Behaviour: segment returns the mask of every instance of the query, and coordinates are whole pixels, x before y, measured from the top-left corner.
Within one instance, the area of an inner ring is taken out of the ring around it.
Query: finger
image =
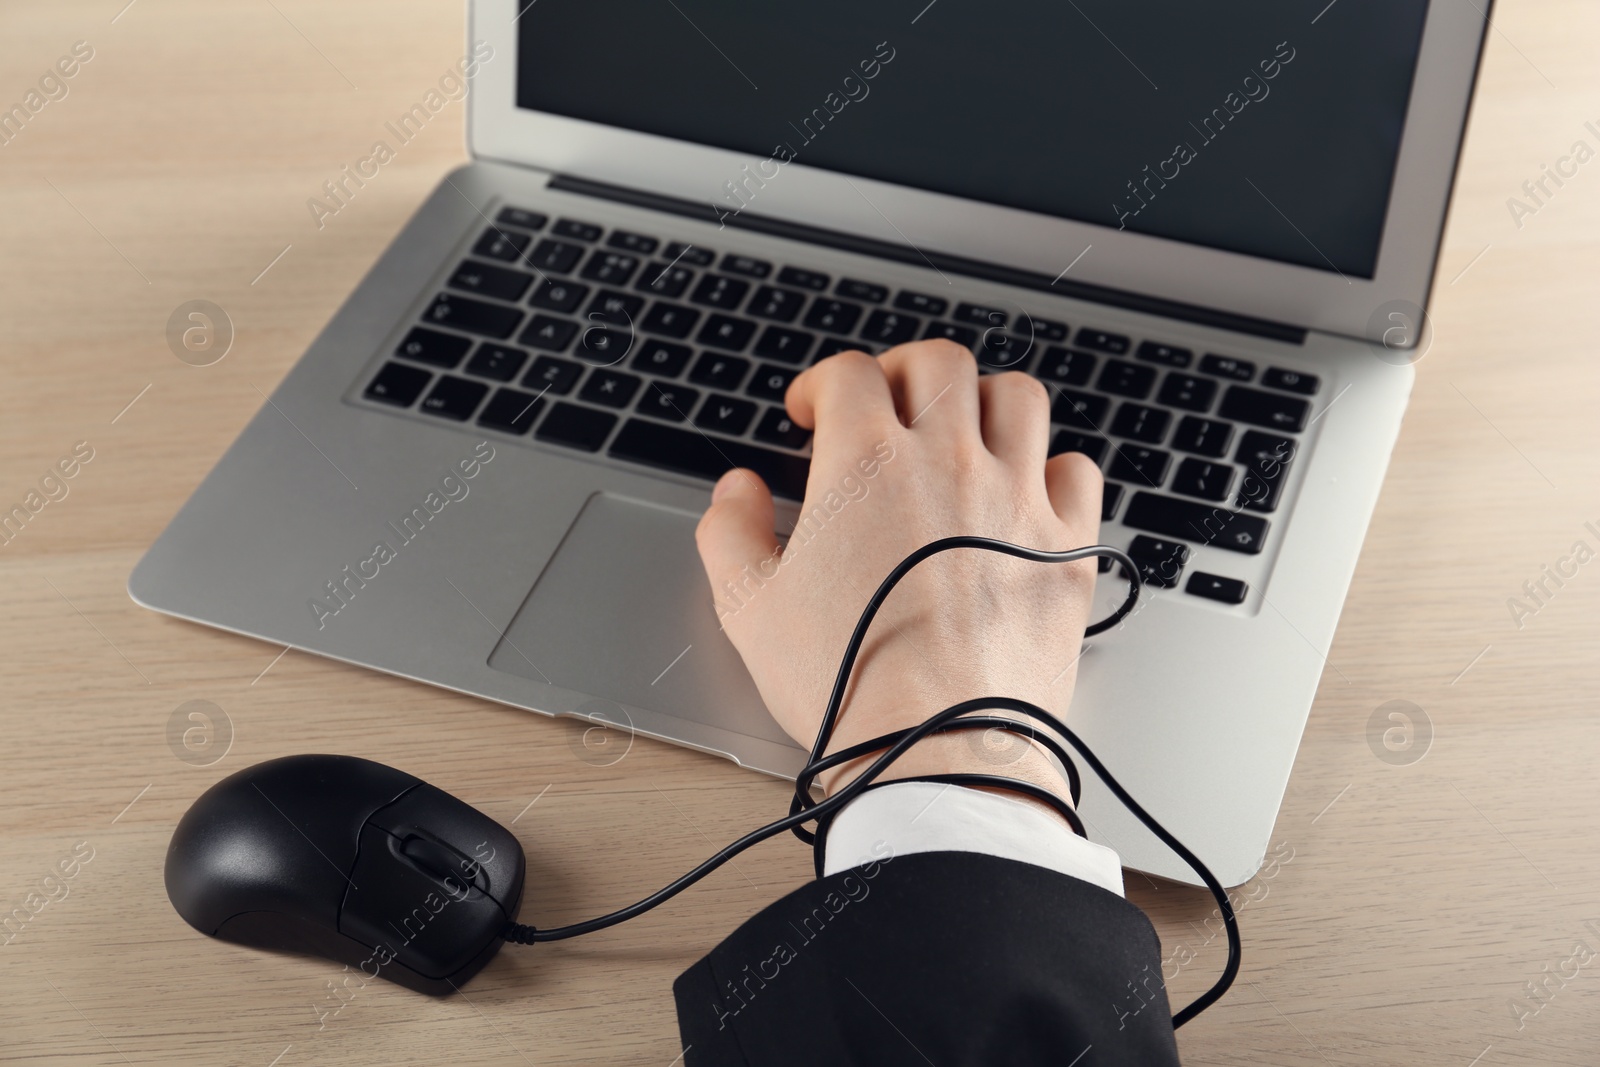
[[[799,425],[817,432],[819,439],[826,440],[838,435],[839,428],[852,427],[868,430],[893,423],[896,418],[890,389],[877,360],[862,351],[849,351],[836,354],[809,368],[791,382],[784,401],[790,417]]]
[[[1053,456],[1045,465],[1045,484],[1052,508],[1073,533],[1074,538],[1090,539],[1097,537],[1102,509],[1103,479],[1096,463],[1083,453],[1071,452]]]
[[[1006,463],[1037,471],[1047,457],[1050,427],[1049,401],[1046,389],[1038,380],[1026,374],[1016,371],[984,376],[978,384],[983,440],[989,451]]]
[[[720,598],[726,582],[736,582],[748,569],[753,571],[777,555],[779,548],[774,531],[774,503],[769,489],[753,471],[735,468],[724,474],[713,489],[712,502],[696,528],[696,543],[715,598]]]
[[[968,349],[948,340],[930,339],[897,346],[882,354],[879,359],[894,395],[901,420],[909,428],[930,431],[980,434],[976,360]]]

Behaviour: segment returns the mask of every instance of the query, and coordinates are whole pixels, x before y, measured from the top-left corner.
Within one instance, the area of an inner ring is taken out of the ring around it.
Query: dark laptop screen
[[[762,182],[781,182],[788,161],[1365,278],[1373,275],[1426,9],[1426,0],[1238,0],[1227,2],[1096,0],[805,0],[536,0],[519,19],[518,106],[769,157],[749,174],[733,173],[704,196],[722,212],[761,211]]]

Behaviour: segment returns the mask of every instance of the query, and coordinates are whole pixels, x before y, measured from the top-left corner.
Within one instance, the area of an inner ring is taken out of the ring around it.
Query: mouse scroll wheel
[[[473,863],[453,849],[441,843],[416,835],[410,835],[401,842],[400,852],[417,867],[438,880],[485,889],[482,868]]]

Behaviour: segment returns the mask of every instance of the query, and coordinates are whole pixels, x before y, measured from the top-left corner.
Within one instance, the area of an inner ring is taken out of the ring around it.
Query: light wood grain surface
[[[162,617],[136,607],[123,591],[129,569],[441,175],[464,158],[461,105],[453,104],[319,232],[304,203],[464,52],[460,3],[148,0],[0,5],[0,104],[10,106],[80,40],[95,54],[0,153],[1,504],[19,502],[80,441],[94,456],[0,553],[0,684],[5,740],[0,775],[0,899],[38,911],[0,946],[0,1061],[54,1064],[671,1064],[679,1054],[669,982],[737,923],[808,876],[808,855],[788,838],[755,849],[670,906],[621,929],[569,944],[503,951],[461,997],[433,1001],[382,982],[333,992],[337,966],[253,952],[202,938],[179,920],[162,891],[163,850],[181,812],[213,780],[260,759],[307,750],[351,751],[407,768],[514,827],[530,855],[528,913],[558,924],[638,898],[785,804],[785,787],[701,755],[642,740],[610,767],[585,754],[578,728]],[[1587,163],[1519,226],[1506,201],[1581,140],[1600,147],[1600,10],[1584,0],[1498,3],[1433,303],[1433,337],[1276,829],[1277,866],[1242,890],[1246,966],[1232,994],[1180,1035],[1187,1064],[1595,1064],[1600,1043],[1600,857],[1593,820],[1600,807],[1600,561],[1586,564],[1518,627],[1507,602],[1581,541],[1600,549],[1600,161]],[[1223,959],[1202,893],[1130,876],[1130,894],[1158,923],[1180,1002],[1209,982]],[[168,314],[195,297],[222,304],[238,329],[233,351],[213,367],[185,366],[166,347]],[[188,700],[212,701],[231,723],[231,748],[209,767],[180,761],[168,741],[169,718]],[[1375,755],[1368,720],[1393,699],[1416,704],[1432,735],[1424,759],[1398,766]]]

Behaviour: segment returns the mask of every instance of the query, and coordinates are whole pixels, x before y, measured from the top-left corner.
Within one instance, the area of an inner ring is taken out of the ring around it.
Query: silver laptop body
[[[1264,5],[1228,43],[1260,58],[1251,65],[1173,75],[1162,41],[1096,6],[1034,12],[1058,34],[1133,95],[1158,84],[1190,109],[1189,154],[1146,155],[1150,168],[1082,164],[1122,193],[1086,218],[1036,210],[880,176],[830,158],[916,120],[931,68],[977,31],[940,6],[885,19],[841,14],[817,46],[855,57],[779,140],[791,153],[727,144],[742,128],[727,118],[701,141],[674,134],[676,81],[649,77],[650,41],[723,93],[799,93],[809,71],[786,68],[796,28],[669,4],[570,17],[504,0],[470,4],[471,155],[425,202],[133,571],[129,594],[154,610],[545,714],[572,716],[716,754],[765,773],[792,777],[805,756],[771,719],[719,623],[691,535],[719,463],[756,466],[778,490],[780,534],[796,525],[808,445],[782,418],[782,386],[821,353],[939,332],[975,344],[989,369],[1026,368],[1055,391],[1058,446],[1097,451],[1112,486],[1101,540],[1132,549],[1164,580],[1123,627],[1061,654],[1061,668],[1081,655],[1072,721],[1132,794],[1232,886],[1260,866],[1404,410],[1484,25],[1472,5],[1404,4],[1388,106],[1402,126],[1378,182],[1388,199],[1363,215],[1375,253],[1364,270],[1310,235],[1362,229],[1260,174],[1239,173],[1223,140],[1310,109],[1366,34],[1359,12]],[[1194,877],[1090,778],[1081,804],[1087,825],[1131,867],[1187,882]],[[597,64],[619,47],[639,55],[608,69],[640,102],[620,123],[577,111],[634,106],[564,58],[587,49],[576,17],[634,27],[588,50]],[[1212,160],[1234,184],[1225,235],[1206,211],[1160,214]],[[1007,109],[1047,119],[1023,75],[978,78]],[[946,130],[951,154],[1027,151]],[[1234,232],[1255,235],[1273,255],[1218,247]],[[1108,573],[1097,595],[1102,613],[1126,586]],[[791,41],[763,63],[764,39]],[[1068,195],[1035,182],[1032,197]]]

